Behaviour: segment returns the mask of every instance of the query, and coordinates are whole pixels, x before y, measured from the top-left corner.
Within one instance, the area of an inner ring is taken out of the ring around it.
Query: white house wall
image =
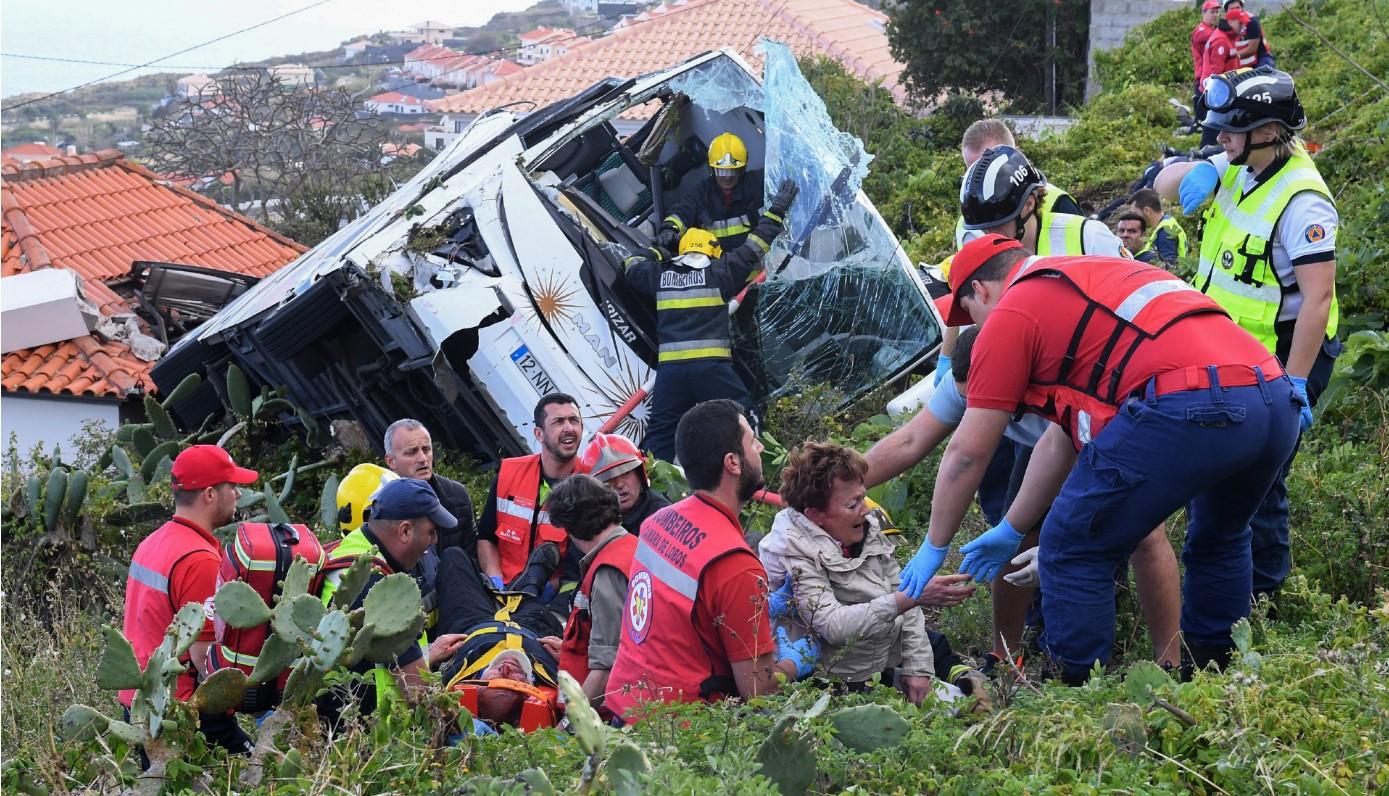
[[[45,451],[51,451],[54,444],[60,444],[67,450],[74,449],[74,438],[83,434],[85,424],[91,421],[103,421],[108,431],[113,431],[119,424],[119,403],[108,401],[7,395],[0,399],[0,425],[3,429],[4,446],[8,448],[12,433],[16,438],[21,456],[36,445],[41,445]]]

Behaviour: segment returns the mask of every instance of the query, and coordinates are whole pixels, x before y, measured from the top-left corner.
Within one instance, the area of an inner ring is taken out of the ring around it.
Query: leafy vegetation
[[[1229,671],[1178,684],[1151,664],[1133,595],[1122,593],[1116,663],[1080,689],[1042,681],[1032,664],[997,681],[1000,711],[971,716],[935,700],[914,708],[889,688],[829,698],[808,683],[744,704],[671,706],[621,733],[580,721],[573,736],[555,731],[446,739],[458,707],[444,694],[373,720],[352,722],[333,738],[304,733],[260,758],[262,782],[240,792],[461,792],[465,793],[652,792],[1089,793],[1116,790],[1150,793],[1368,793],[1389,791],[1389,535],[1389,341],[1381,330],[1352,334],[1290,477],[1295,571],[1277,598],[1235,629],[1240,654]],[[143,501],[169,505],[165,453],[146,464],[161,445],[238,429],[226,445],[268,476],[243,515],[268,514],[270,501],[331,539],[337,525],[320,508],[334,476],[373,456],[309,426],[274,392],[255,393],[227,382],[228,414],[207,429],[168,429],[155,403],[148,428],[93,432],[78,451],[11,452],[4,465],[4,689],[0,722],[5,792],[56,792],[138,785],[139,764],[130,742],[106,733],[65,741],[59,731],[63,712],[76,702],[114,719],[121,710],[99,686],[104,624],[119,625],[126,562],[138,539],[156,521],[122,522],[137,474],[144,483]],[[1280,58],[1297,71],[1329,182],[1340,193],[1343,309],[1363,329],[1386,310],[1382,180],[1365,178],[1389,169],[1384,100],[1346,60],[1303,44],[1316,37],[1279,15],[1266,20]],[[902,116],[881,92],[853,82],[838,67],[823,62],[805,65],[841,125],[862,137],[877,156],[867,190],[920,258],[947,253],[959,172],[958,135],[981,108],[958,98],[929,120]],[[1161,67],[1172,51],[1141,43],[1182,41],[1189,14],[1167,16],[1134,34],[1137,45],[1100,60],[1107,88],[1068,133],[1026,145],[1054,180],[1094,202],[1105,201],[1155,156],[1176,121],[1165,100],[1180,90],[1186,70]],[[769,409],[764,463],[773,489],[787,448],[808,438],[834,439],[864,450],[896,424],[881,413],[881,394],[840,412],[835,387],[816,387]],[[1377,75],[1389,68],[1372,10],[1335,0],[1293,9]],[[208,750],[184,725],[174,733],[181,754],[165,764],[165,791],[231,789],[253,763]],[[937,462],[934,457],[872,493],[904,529],[903,552],[921,541]],[[938,616],[939,625],[966,653],[988,636],[988,595],[977,597]],[[440,461],[437,469],[464,482],[479,504],[490,477],[466,460]],[[50,525],[46,489],[59,469],[67,480]],[[684,488],[677,471],[658,464],[652,480],[673,493]],[[749,530],[766,531],[773,511],[757,505],[745,516]],[[67,503],[74,472],[87,473],[86,499]],[[972,509],[961,541],[985,526]],[[1298,58],[1334,73],[1303,76]],[[1168,523],[1175,545],[1184,540],[1181,520]],[[112,445],[131,458],[123,467]]]

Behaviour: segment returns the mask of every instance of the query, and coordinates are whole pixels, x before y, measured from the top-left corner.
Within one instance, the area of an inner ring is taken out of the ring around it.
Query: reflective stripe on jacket
[[[746,171],[734,188],[728,202],[712,176],[700,181],[688,194],[674,205],[663,220],[663,226],[673,227],[680,236],[691,227],[703,228],[715,235],[725,252],[742,244],[753,228],[763,203],[763,171]]]
[[[1043,275],[1059,276],[1082,295],[1089,304],[1069,342],[1060,373],[1052,384],[1029,383],[1023,405],[1066,429],[1077,451],[1099,434],[1127,396],[1119,394],[1124,368],[1140,346],[1152,343],[1164,330],[1182,318],[1205,312],[1224,313],[1220,306],[1180,279],[1156,267],[1134,262],[1131,268],[1093,267],[1091,263],[1113,262],[1080,257],[1034,257],[1023,260],[1011,283]]]
[[[625,578],[629,577],[638,537],[629,533],[623,533],[605,542],[588,565],[574,598],[570,615],[566,624],[560,659],[560,669],[568,672],[582,685],[589,674],[589,643],[592,627],[590,603],[594,579],[601,568],[606,566],[618,569]]]
[[[1299,292],[1295,281],[1282,285],[1272,263],[1273,236],[1279,220],[1292,198],[1302,192],[1311,191],[1331,199],[1330,193],[1310,157],[1300,149],[1272,175],[1241,199],[1244,183],[1244,169],[1232,166],[1226,169],[1213,201],[1205,214],[1198,269],[1193,283],[1223,307],[1239,325],[1252,334],[1272,352],[1277,351],[1278,343],[1275,327],[1285,296]],[[1335,338],[1340,314],[1334,292],[1326,332],[1328,338]]]
[[[637,292],[654,301],[656,305],[659,349],[658,361],[662,363],[708,359],[727,360],[732,358],[731,325],[727,304],[743,289],[769,249],[771,241],[782,231],[782,220],[766,212],[744,243],[699,269],[684,266],[676,260],[664,260],[650,252],[628,258],[625,270],[625,279]]]
[[[696,626],[695,608],[702,577],[712,563],[728,555],[743,554],[754,556],[736,519],[698,493],[654,514],[644,525],[632,562],[620,643],[613,669],[610,673],[605,706],[620,717],[641,701],[713,701],[736,691],[731,665],[722,652],[707,649]]]
[[[563,530],[551,524],[548,513],[538,504],[543,474],[539,453],[526,456],[503,459],[498,471],[496,489],[496,538],[503,580],[509,582],[524,570],[529,556],[538,545],[544,542],[556,542],[562,555],[567,550],[568,536]],[[557,567],[555,578],[561,573]]]
[[[143,668],[156,648],[162,643],[167,629],[181,605],[175,607],[170,590],[170,581],[175,566],[189,555],[203,550],[219,556],[217,543],[210,535],[175,516],[142,541],[132,557],[127,577],[123,628],[126,639],[130,642],[139,665]],[[192,666],[177,678],[174,696],[181,701],[187,701],[194,692],[196,680]],[[135,692],[129,689],[120,691],[119,697],[122,704],[129,707]]]

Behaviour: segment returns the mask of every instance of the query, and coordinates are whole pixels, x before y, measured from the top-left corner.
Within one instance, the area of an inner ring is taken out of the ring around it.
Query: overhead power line
[[[149,67],[155,64],[273,23],[332,2],[332,0],[315,0],[317,1],[272,18],[217,37],[141,64],[136,64],[112,74],[9,106],[7,110],[13,110],[44,101],[92,85],[122,76],[138,69]]]
[[[8,111],[37,103],[144,68],[182,69],[212,72],[229,72],[259,70],[267,67],[236,64],[228,66],[182,65],[164,64],[160,62],[301,12],[332,1],[321,0],[313,4],[258,24],[141,64],[4,52],[0,52],[0,56],[29,60],[129,67],[120,72],[6,107]],[[449,60],[463,56],[486,57],[497,59],[521,52],[524,47],[516,46],[475,51],[452,51],[448,54],[428,58],[410,59],[410,63]],[[408,62],[403,59],[360,64],[321,64],[304,66],[317,70],[360,69],[364,67],[401,66]],[[717,3],[722,0],[710,0],[706,3],[694,3],[645,20],[629,23],[631,28],[674,16],[698,8]],[[586,32],[602,25],[600,21],[577,28],[573,35],[549,41],[555,44],[586,37]]]

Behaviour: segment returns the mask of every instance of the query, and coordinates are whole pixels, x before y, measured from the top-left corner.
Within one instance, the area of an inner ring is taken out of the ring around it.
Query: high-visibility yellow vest
[[[394,676],[389,667],[383,664],[378,664],[373,669],[372,678],[376,691],[376,710],[380,712],[389,708],[389,704],[401,698]],[[368,553],[374,546],[359,527],[345,536],[331,551],[332,558],[353,557]],[[330,604],[340,582],[344,569],[339,569],[328,573],[321,588],[321,597],[326,607]],[[419,642],[421,649],[427,656],[428,644],[427,634],[420,637]]]
[[[1084,217],[1070,214],[1054,214],[1052,211],[1057,201],[1062,197],[1071,197],[1068,192],[1048,183],[1045,187],[1045,195],[1038,209],[1039,219],[1039,229],[1047,228],[1047,220],[1057,216],[1067,223],[1074,223],[1070,220],[1076,219],[1076,236],[1073,247],[1068,247],[1063,250],[1049,252],[1050,254],[1065,255],[1079,255],[1083,253],[1081,244],[1083,239],[1078,235],[1083,223]],[[955,232],[956,249],[962,247],[969,239],[981,235],[981,231],[965,229],[962,215],[957,217]],[[1045,245],[1041,241],[1043,234],[1039,232],[1038,247]],[[948,267],[943,270],[948,280]],[[1039,251],[1039,256],[1048,253]]]
[[[1147,239],[1143,248],[1135,254],[1136,258],[1148,252],[1155,250],[1156,237],[1159,231],[1166,230],[1169,235],[1177,240],[1177,254],[1179,258],[1185,258],[1188,253],[1188,238],[1184,230],[1178,222],[1170,216],[1164,215],[1162,219],[1155,227]]]
[[[1077,256],[1085,254],[1083,242],[1083,230],[1086,218],[1078,215],[1045,213],[1040,217],[1036,245],[1036,255],[1041,256],[1056,256],[1060,255]]]
[[[1330,193],[1310,157],[1300,148],[1277,172],[1246,196],[1240,198],[1244,185],[1243,168],[1227,167],[1211,206],[1206,210],[1195,286],[1215,299],[1239,325],[1256,337],[1272,352],[1276,352],[1278,343],[1275,327],[1285,292],[1296,292],[1296,285],[1282,286],[1272,264],[1272,239],[1278,221],[1294,195],[1310,190],[1331,199]],[[1338,326],[1338,304],[1334,292],[1327,327],[1327,337],[1334,337]]]

